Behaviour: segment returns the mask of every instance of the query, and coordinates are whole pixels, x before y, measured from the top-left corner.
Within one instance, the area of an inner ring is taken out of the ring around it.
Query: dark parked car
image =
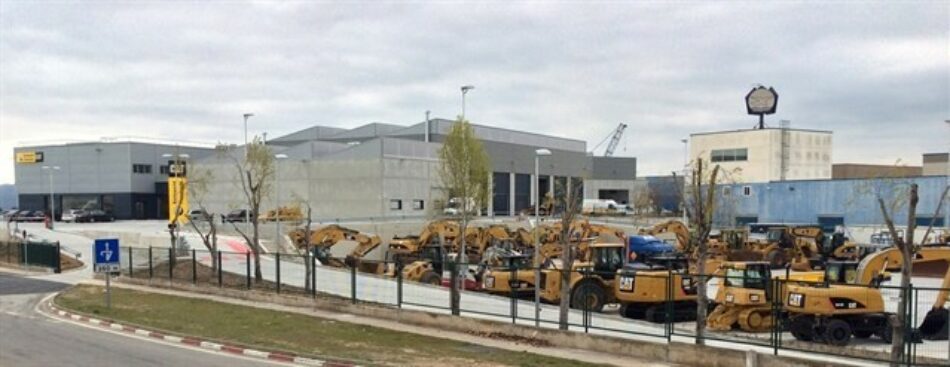
[[[14,214],[13,221],[20,222],[41,222],[45,219],[46,215],[43,211],[36,211],[22,210]]]
[[[115,220],[114,216],[111,214],[101,210],[92,210],[90,211],[86,211],[76,215],[75,222],[79,223],[84,222],[111,222]]]
[[[227,222],[245,222],[248,217],[248,211],[243,209],[237,209],[228,213],[224,220]],[[253,216],[251,216],[250,220],[254,220]]]

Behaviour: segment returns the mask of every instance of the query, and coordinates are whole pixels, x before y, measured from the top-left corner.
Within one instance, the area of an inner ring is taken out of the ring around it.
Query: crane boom
[[[620,141],[625,129],[627,128],[627,124],[623,123],[620,123],[613,133],[611,140],[606,148],[604,156],[607,157],[611,157]]]

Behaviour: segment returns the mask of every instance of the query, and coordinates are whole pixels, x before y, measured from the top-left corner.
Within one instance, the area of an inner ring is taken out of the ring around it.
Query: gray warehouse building
[[[214,149],[192,146],[181,146],[133,141],[105,140],[94,142],[24,146],[15,148],[15,184],[17,189],[20,209],[50,211],[51,180],[57,219],[67,209],[101,209],[111,213],[118,219],[150,219],[167,218],[167,193],[168,159],[162,156],[166,154],[187,154],[190,159],[200,159],[213,154]]]
[[[275,152],[289,157],[278,161],[276,174],[280,189],[274,188],[263,204],[264,209],[305,201],[312,206],[314,219],[361,218],[429,215],[444,197],[439,180],[438,151],[454,120],[433,119],[408,126],[379,123],[372,123],[351,129],[313,126],[266,142]],[[553,190],[559,196],[562,189],[583,185],[585,198],[609,198],[628,203],[635,187],[636,158],[594,157],[587,153],[584,141],[473,124],[476,135],[481,139],[490,157],[492,195],[485,209],[489,215],[508,216],[532,207],[537,200]],[[213,212],[225,212],[243,207],[234,160],[217,155],[194,161],[193,172],[206,171],[215,181],[200,200]],[[540,158],[540,187],[534,185],[535,149],[548,148],[553,154]],[[239,158],[243,150],[236,146],[230,153]]]

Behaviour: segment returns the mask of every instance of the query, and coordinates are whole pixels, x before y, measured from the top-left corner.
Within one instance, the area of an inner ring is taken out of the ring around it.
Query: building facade
[[[919,185],[919,203],[917,209],[917,223],[925,226],[929,225],[941,200],[940,196],[948,183],[948,176],[932,176],[928,177],[825,180],[777,181],[762,183],[744,183],[725,185],[717,188],[718,203],[715,221],[718,226],[730,227],[751,223],[785,223],[820,224],[828,229],[833,229],[835,225],[858,226],[879,226],[885,223],[878,205],[877,198],[879,194],[896,213],[892,215],[896,225],[907,225],[907,190],[912,182]],[[946,227],[950,222],[945,203],[944,209],[934,222],[936,227]]]
[[[922,167],[918,166],[872,165],[874,164],[854,164],[847,163],[843,164],[834,164],[832,168],[832,179],[846,179],[869,178],[896,177],[914,177],[922,175]]]
[[[828,179],[832,178],[832,132],[828,131],[781,128],[767,128],[763,129],[739,130],[690,134],[689,155],[691,161],[703,160],[715,164],[719,164],[724,171],[729,173],[730,179],[736,182],[763,182],[789,180]]]
[[[442,118],[407,126],[373,123],[350,129],[315,126],[267,141],[272,150],[288,157],[277,162],[275,186],[263,203],[264,210],[287,205],[310,205],[314,219],[393,217],[408,216],[414,217],[434,215],[440,210],[447,196],[439,177],[440,166],[438,152],[454,121]],[[592,158],[586,151],[586,142],[482,125],[472,125],[489,155],[492,173],[487,179],[492,189],[491,196],[483,209],[488,215],[509,216],[529,209],[551,191],[558,197],[571,188],[597,196],[609,190],[613,195],[630,197],[629,185],[636,177],[636,158]],[[211,212],[227,212],[244,206],[233,158],[217,154],[195,162],[192,172],[207,171],[215,183],[191,201],[200,200]],[[540,157],[538,184],[535,175],[535,151],[541,147],[550,150],[552,155]],[[234,147],[229,154],[235,157],[243,156],[242,147]],[[595,184],[598,189],[588,189],[587,182]]]
[[[925,176],[931,176],[950,175],[950,153],[928,153],[923,155],[923,165],[922,174]]]
[[[23,146],[15,148],[15,181],[20,209],[49,211],[51,190],[57,218],[67,209],[101,209],[111,213],[118,219],[148,219],[167,218],[167,193],[168,159],[162,155],[188,154],[189,159],[200,159],[212,154],[213,149],[191,146],[181,146],[128,141],[103,141],[52,145]]]

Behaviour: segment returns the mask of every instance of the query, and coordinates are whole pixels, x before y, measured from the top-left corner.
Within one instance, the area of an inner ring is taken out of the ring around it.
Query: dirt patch
[[[467,334],[494,339],[529,345],[536,347],[550,347],[554,346],[548,341],[544,340],[497,332],[485,332],[471,331]]]

